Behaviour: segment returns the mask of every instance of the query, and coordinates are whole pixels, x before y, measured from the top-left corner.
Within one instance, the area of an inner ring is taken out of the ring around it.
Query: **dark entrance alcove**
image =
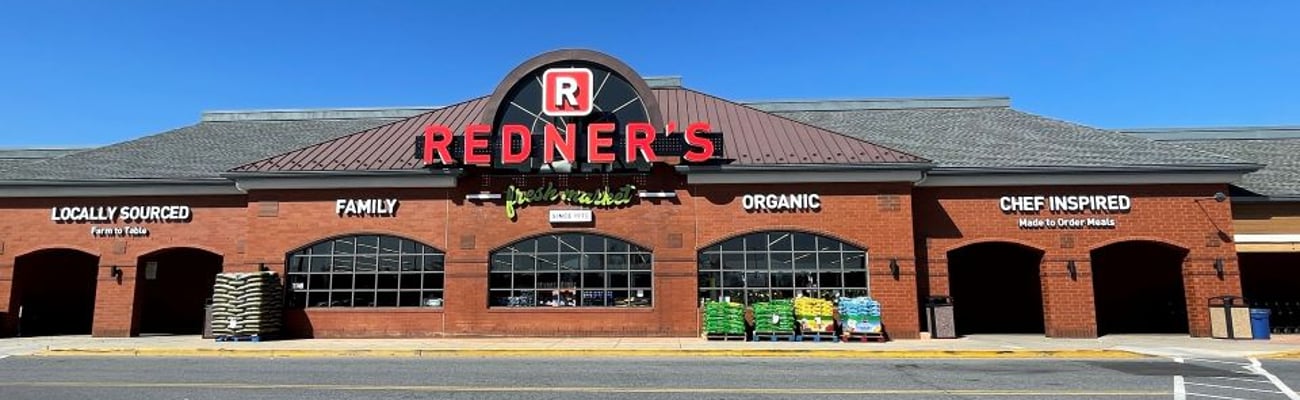
[[[1182,268],[1183,261],[1187,254],[1186,250],[1156,242],[1130,241],[1108,245],[1091,252],[1095,303],[1098,331],[1099,335],[1133,333],[1188,333],[1188,320]]]
[[[15,264],[14,281],[12,295],[13,309],[19,313],[18,333],[23,336],[72,335],[90,334],[93,321],[99,261],[97,256],[76,250],[66,249],[49,249],[17,257]]]
[[[157,251],[141,257],[137,266],[136,308],[139,315],[139,332],[143,334],[197,334],[202,333],[205,303],[212,295],[216,275],[222,271],[222,256],[207,251],[190,248],[173,248]]]
[[[953,298],[955,323],[958,334],[1011,333],[1045,333],[1040,268],[1043,256],[1041,251],[1021,245],[1002,242],[989,242],[965,246],[948,252],[949,292]]]

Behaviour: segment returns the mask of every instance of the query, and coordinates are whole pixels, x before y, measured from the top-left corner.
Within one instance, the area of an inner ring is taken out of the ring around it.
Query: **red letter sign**
[[[553,124],[546,124],[544,131],[544,141],[543,158],[545,163],[552,163],[555,159],[554,153],[557,148],[560,150],[561,157],[568,162],[574,162],[576,159],[576,135],[572,133],[576,128],[576,124],[566,124],[565,134],[561,135],[557,129]]]
[[[434,163],[433,155],[436,150],[441,164],[453,164],[455,161],[449,152],[448,147],[452,141],[452,132],[448,127],[441,125],[430,125],[425,128],[423,155],[423,161],[426,166]]]
[[[543,86],[542,95],[543,113],[550,116],[584,116],[590,114],[592,109],[593,87],[593,75],[590,69],[584,68],[554,68],[546,70],[543,74]]]
[[[654,127],[647,123],[639,122],[637,123],[628,123],[625,129],[625,141],[626,145],[625,159],[630,162],[636,160],[639,154],[645,156],[647,161],[653,163],[658,159],[651,145],[655,138]]]
[[[709,131],[711,126],[706,122],[695,122],[689,124],[685,133],[685,137],[687,144],[696,148],[686,153],[683,158],[692,162],[702,162],[707,160],[712,157],[715,150],[712,141],[702,137],[698,134]]]
[[[616,157],[615,153],[601,153],[600,149],[610,147],[613,143],[613,139],[608,137],[601,137],[600,133],[612,132],[616,130],[616,125],[613,123],[593,123],[588,125],[587,148],[587,158],[589,162],[596,163],[610,163],[615,161]]]
[[[487,154],[476,154],[478,149],[486,149],[490,146],[488,139],[479,135],[490,132],[490,126],[483,124],[474,124],[466,127],[464,133],[464,154],[462,159],[466,164],[483,165],[491,165],[491,156]]]
[[[517,164],[526,161],[529,155],[531,146],[531,134],[526,126],[515,124],[507,124],[502,127],[501,136],[501,141],[502,162],[505,164]],[[515,136],[520,137],[521,149],[517,154],[513,151],[512,146]]]

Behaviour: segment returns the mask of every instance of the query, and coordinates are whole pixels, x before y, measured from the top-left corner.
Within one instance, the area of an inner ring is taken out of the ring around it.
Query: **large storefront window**
[[[826,299],[868,295],[868,280],[865,251],[854,246],[834,239],[801,232],[774,231],[751,234],[734,238],[702,250],[699,257],[698,276],[701,299],[728,300],[746,305],[771,299],[792,299],[796,294]]]
[[[400,237],[380,235],[357,235],[324,240],[287,255],[287,282],[290,305],[297,307],[441,307],[443,302],[444,272],[444,253],[430,246]]]
[[[506,246],[492,253],[490,257],[489,294],[489,305],[493,307],[648,307],[652,305],[652,255],[649,250],[618,239],[590,234],[566,233],[535,237]]]

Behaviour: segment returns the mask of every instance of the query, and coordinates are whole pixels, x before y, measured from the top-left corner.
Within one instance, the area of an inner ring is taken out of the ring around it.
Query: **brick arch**
[[[491,254],[499,251],[510,245],[527,240],[548,235],[576,233],[598,236],[620,240],[639,247],[643,248],[652,253],[654,252],[654,247],[646,245],[638,241],[629,239],[621,235],[598,230],[582,229],[554,229],[550,230],[538,231],[531,232],[502,241],[499,245],[491,247],[487,252]]]
[[[1128,236],[1124,237],[1116,238],[1097,243],[1089,247],[1087,251],[1091,252],[1113,245],[1126,242],[1150,242],[1172,247],[1185,252],[1190,252],[1191,247],[1175,241],[1164,238],[1145,236]]]
[[[414,238],[404,233],[394,231],[379,229],[368,229],[366,230],[352,230],[342,231],[318,237],[286,251],[285,254],[291,254],[303,250],[321,242],[328,241],[343,237],[371,235],[388,236],[395,237],[416,242],[432,248],[445,254],[446,250],[438,246],[434,246],[423,240]]]
[[[1007,243],[1021,246],[1041,252],[1046,253],[1047,247],[1028,241],[1019,239],[996,237],[991,238],[980,238],[964,241],[947,247],[943,250],[942,254],[945,260],[948,254],[954,251],[970,246],[989,243]]]
[[[197,250],[207,252],[224,258],[226,254],[209,246],[188,244],[190,245],[162,246],[156,247],[144,252],[137,253],[137,258],[140,258],[153,255],[165,251],[182,249]]]
[[[805,227],[777,225],[779,226],[769,226],[758,228],[751,228],[734,231],[697,248],[697,252],[702,251],[709,247],[718,245],[729,240],[751,234],[769,232],[779,232],[784,231],[804,233],[828,238],[840,241],[846,244],[852,245],[865,252],[869,252],[870,248],[864,244],[855,240],[847,239],[840,235],[819,229],[812,229]]]
[[[15,260],[18,258],[48,251],[69,250],[75,251],[90,255],[98,258],[102,258],[102,255],[98,252],[80,246],[70,245],[53,245],[51,246],[45,246],[27,251],[19,254],[15,256]]]

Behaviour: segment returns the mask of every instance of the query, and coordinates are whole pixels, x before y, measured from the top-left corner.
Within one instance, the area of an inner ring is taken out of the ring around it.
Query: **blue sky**
[[[1300,2],[1142,1],[867,2],[711,1],[498,2],[479,0],[456,3],[436,1],[52,1],[6,2],[0,21],[0,147],[101,145],[195,123],[204,110],[441,105],[488,93],[513,66],[536,53],[563,47],[593,48],[621,58],[644,75],[681,75],[689,87],[735,100],[1010,95],[1014,108],[1103,128],[1236,125],[1300,125],[1300,29],[1294,28]]]

